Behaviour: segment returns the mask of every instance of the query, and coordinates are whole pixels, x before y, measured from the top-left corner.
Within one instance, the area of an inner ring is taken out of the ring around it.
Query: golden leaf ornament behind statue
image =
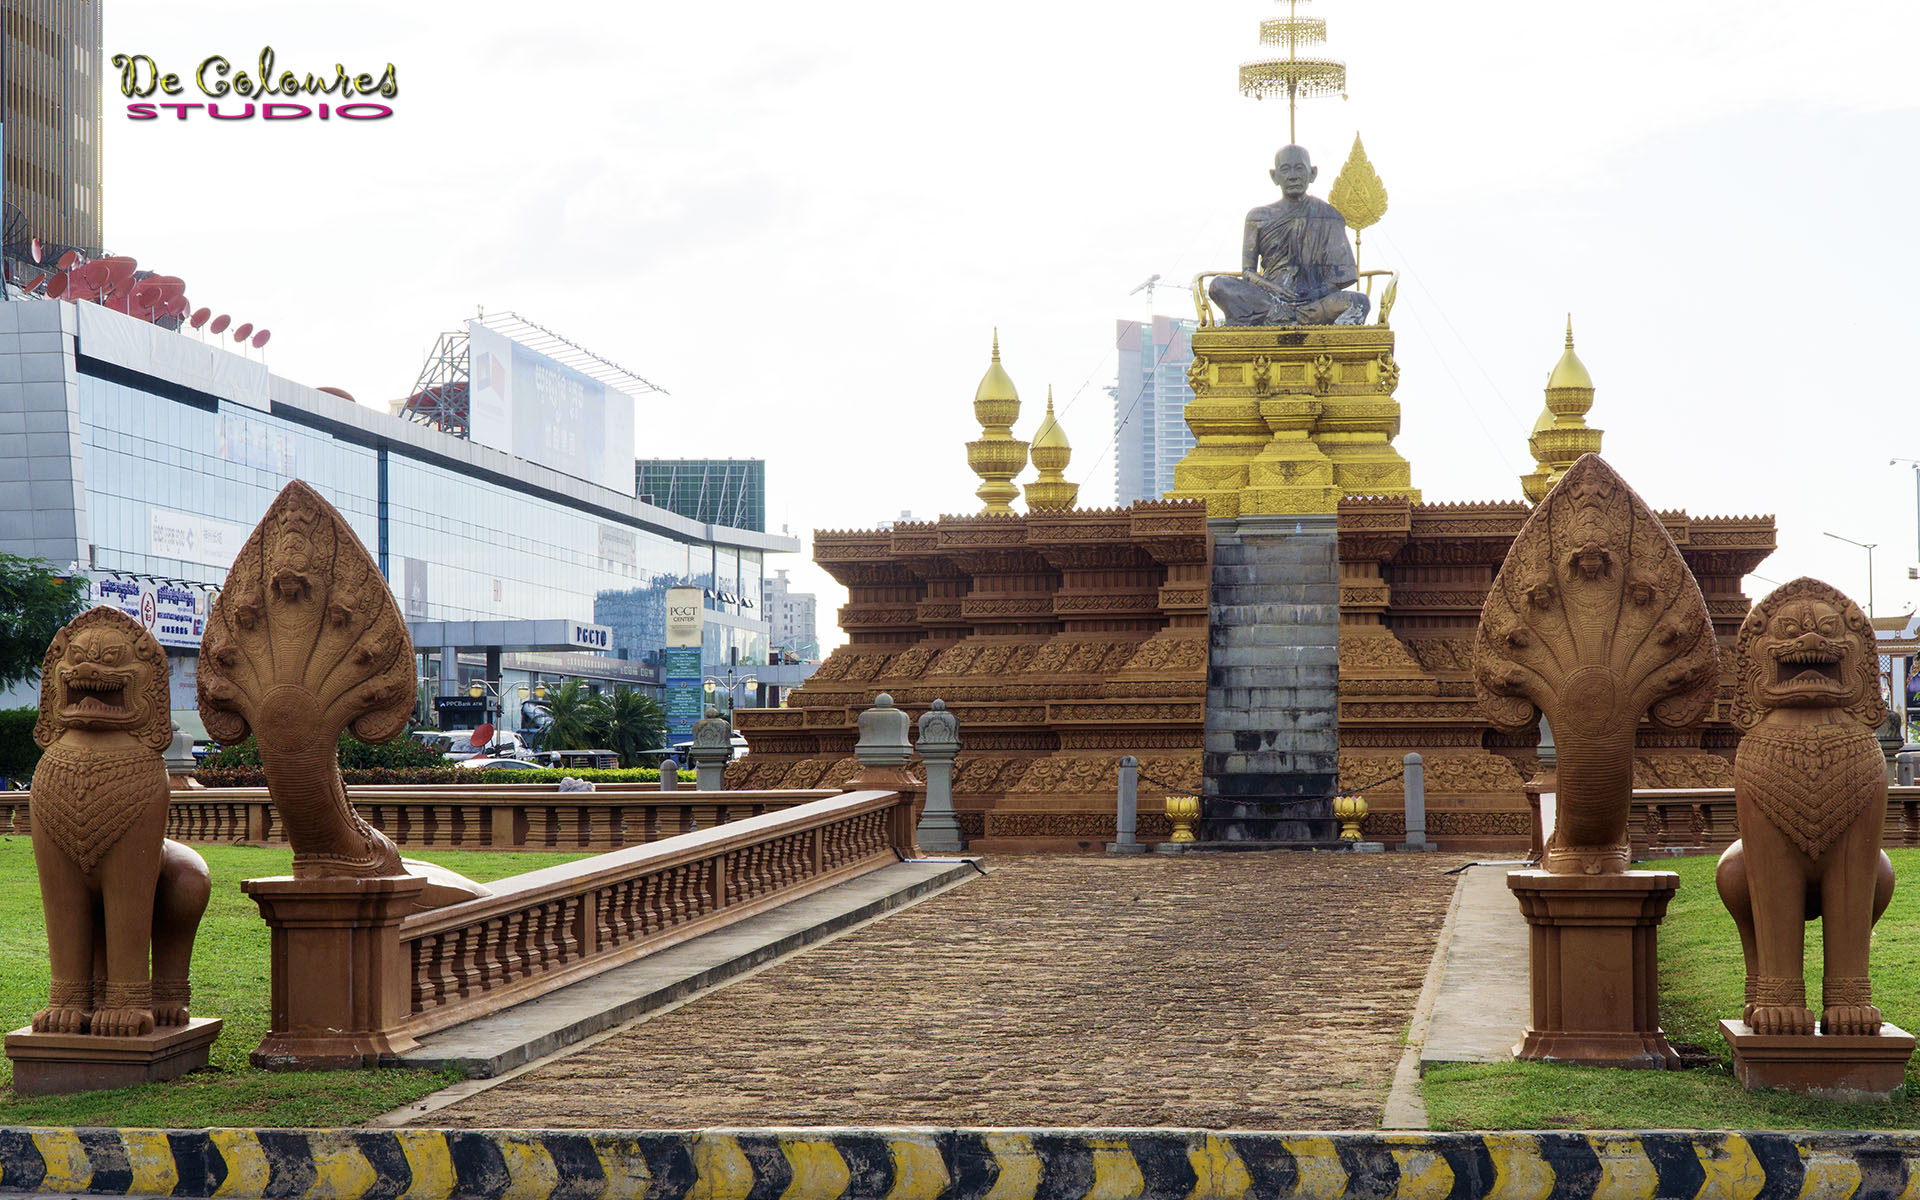
[[[1387,212],[1389,195],[1366,155],[1360,136],[1357,133],[1349,156],[1329,191],[1328,200],[1340,213],[1349,227],[1358,233],[1378,222]]]
[[[1475,641],[1474,671],[1481,707],[1493,724],[1511,732],[1530,727],[1545,712],[1558,749],[1557,821],[1547,849],[1547,870],[1561,874],[1611,874],[1625,872],[1636,731],[1643,715],[1668,728],[1683,728],[1704,718],[1718,687],[1718,649],[1700,588],[1656,515],[1597,454],[1580,458],[1527,520],[1499,570],[1484,606]]]

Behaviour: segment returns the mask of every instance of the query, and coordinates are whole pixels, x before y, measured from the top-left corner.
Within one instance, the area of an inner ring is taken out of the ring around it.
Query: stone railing
[[[594,792],[560,793],[554,784],[396,785],[348,786],[347,793],[362,817],[405,849],[604,851],[643,844],[840,794],[834,790],[700,792],[687,787],[663,793],[654,784],[598,784]],[[267,797],[265,787],[204,789],[172,793],[167,835],[181,842],[208,844],[287,844],[286,832]],[[26,793],[0,793],[0,834],[30,834]]]
[[[1636,790],[1628,829],[1633,852],[1638,857],[1719,852],[1740,836],[1732,788],[1705,789]],[[1920,847],[1920,787],[1893,787],[1889,789],[1888,811],[1882,839],[1883,848]]]
[[[914,855],[912,796],[866,790],[836,795],[648,845],[630,848],[494,882],[491,895],[423,912],[406,911],[421,881],[255,879],[244,884],[273,928],[274,1020],[254,1062],[275,1068],[371,1065],[415,1044],[417,1037],[502,1009]],[[311,974],[314,961],[362,963],[351,987],[320,986],[293,997],[293,981]]]

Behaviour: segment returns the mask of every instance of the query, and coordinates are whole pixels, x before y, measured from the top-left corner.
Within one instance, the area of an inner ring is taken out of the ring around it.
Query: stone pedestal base
[[[1657,978],[1657,930],[1679,881],[1675,873],[1639,871],[1613,875],[1555,875],[1536,869],[1509,873],[1507,882],[1519,902],[1530,932],[1531,1021],[1523,1039],[1515,1049],[1516,1058],[1621,1067],[1659,1069],[1678,1068],[1679,1061],[1659,1025]]]
[[[1723,1020],[1718,1023],[1732,1051],[1735,1075],[1747,1089],[1775,1089],[1827,1099],[1860,1102],[1885,1101],[1904,1093],[1906,1067],[1917,1044],[1914,1036],[1891,1024],[1884,1024],[1878,1036],[1829,1036],[1818,1032],[1814,1037],[1754,1034],[1742,1020]]]
[[[264,1069],[345,1069],[377,1066],[381,1058],[414,1048],[418,1043],[401,1028],[411,1014],[410,967],[396,929],[428,884],[423,877],[405,876],[361,879],[304,879],[280,877],[242,881],[242,891],[254,898],[271,930],[271,1005],[269,1032],[249,1059]]]
[[[223,1024],[220,1019],[192,1018],[187,1025],[168,1027],[142,1037],[115,1037],[80,1034],[35,1033],[27,1026],[5,1035],[5,1054],[13,1063],[13,1088],[19,1095],[47,1095],[113,1089],[171,1079],[208,1065],[210,1045],[217,1039]]]

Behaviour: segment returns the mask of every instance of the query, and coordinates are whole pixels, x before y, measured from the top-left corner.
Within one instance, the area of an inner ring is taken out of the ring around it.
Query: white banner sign
[[[142,625],[166,648],[198,650],[210,599],[203,590],[159,582],[108,575],[93,579],[90,598],[93,607],[106,606],[115,608]]]
[[[245,527],[160,509],[153,507],[150,511],[150,555],[224,568],[229,568],[250,531]]]
[[[611,648],[611,629],[607,626],[575,621],[569,623],[569,644],[578,647],[595,650],[607,650]]]
[[[704,605],[704,590],[696,587],[676,587],[667,589],[666,647],[701,646]]]

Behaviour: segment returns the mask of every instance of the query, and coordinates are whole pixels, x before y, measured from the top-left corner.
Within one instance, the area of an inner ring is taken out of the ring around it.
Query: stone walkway
[[[1375,1127],[1455,881],[1441,872],[1468,860],[1460,855],[1244,854],[1169,857],[1041,856],[988,859],[992,875],[832,941],[591,1047],[433,1113],[426,1124],[460,1127],[686,1128],[737,1125],[1185,1126],[1283,1129]]]

